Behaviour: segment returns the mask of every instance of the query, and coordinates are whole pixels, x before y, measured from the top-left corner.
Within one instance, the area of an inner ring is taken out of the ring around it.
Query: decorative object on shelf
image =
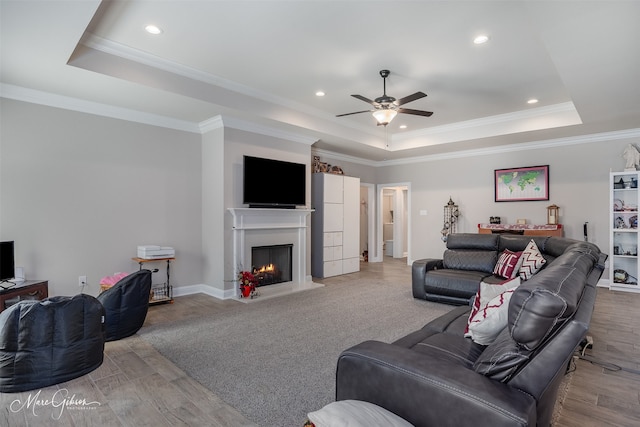
[[[527,224],[526,223],[526,219],[517,219],[516,222],[516,224],[523,225]]]
[[[443,214],[444,220],[443,229],[441,230],[442,238],[441,238],[443,242],[446,242],[449,234],[455,233],[457,230],[457,220],[460,215],[458,207],[452,200],[451,196],[449,202],[444,206],[444,210]]]
[[[554,204],[547,207],[547,224],[550,225],[554,225],[558,224],[559,211],[559,207]]]
[[[532,201],[549,200],[549,165],[539,166],[525,167],[506,169],[499,169],[494,171],[494,182],[495,202],[516,201]]]
[[[240,271],[238,274],[238,279],[240,286],[241,297],[246,298],[253,298],[258,296],[256,289],[258,282],[257,278],[250,272],[246,271]]]
[[[635,146],[631,144],[628,144],[624,151],[622,156],[625,160],[626,164],[625,165],[625,171],[636,171],[637,167],[640,163],[640,154]]]
[[[501,222],[501,218],[499,217],[491,216],[490,219],[490,224],[500,224]]]
[[[637,281],[631,280],[630,279],[637,279],[629,274],[628,272],[622,269],[615,269],[613,275],[615,284],[616,283],[633,284],[633,285],[637,284]]]
[[[629,219],[629,225],[631,229],[637,229],[638,225],[638,219],[637,215],[632,215]]]
[[[619,216],[615,219],[615,223],[614,225],[616,229],[623,229],[628,228],[623,218]]]
[[[333,166],[325,162],[321,162],[319,156],[314,156],[312,165],[313,173],[328,173],[340,175],[344,175],[344,172],[341,167],[337,166]]]

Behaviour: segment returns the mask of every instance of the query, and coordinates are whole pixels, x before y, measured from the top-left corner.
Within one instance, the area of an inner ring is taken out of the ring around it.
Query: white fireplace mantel
[[[307,228],[306,217],[312,213],[313,209],[280,209],[258,208],[228,208],[233,217],[233,230],[261,229],[296,228]]]
[[[312,280],[306,276],[307,244],[307,217],[314,211],[310,209],[280,209],[258,208],[228,208],[232,216],[233,240],[233,258],[234,266],[250,266],[250,254],[252,245],[272,244],[278,244],[289,243],[293,244],[292,253],[292,281],[289,285],[294,291]],[[276,287],[280,285],[271,285],[265,288]],[[236,288],[236,296],[239,296],[239,292]]]

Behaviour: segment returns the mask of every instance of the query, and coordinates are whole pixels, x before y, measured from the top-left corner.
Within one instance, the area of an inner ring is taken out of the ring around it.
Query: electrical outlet
[[[79,276],[78,281],[78,283],[79,287],[83,287],[83,286],[87,285],[87,276]]]

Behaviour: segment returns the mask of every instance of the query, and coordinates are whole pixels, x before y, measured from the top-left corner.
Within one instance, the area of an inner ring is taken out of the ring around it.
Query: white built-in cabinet
[[[640,292],[638,282],[639,264],[638,251],[640,240],[638,228],[638,204],[640,200],[639,195],[638,181],[640,177],[640,172],[631,171],[627,172],[612,172],[610,179],[610,228],[611,232],[609,254],[610,289]]]
[[[312,252],[311,256],[312,268],[312,276],[320,278],[330,277],[359,271],[360,267],[359,240],[360,226],[359,206],[360,194],[360,182],[359,178],[323,173],[313,173],[312,178],[312,208],[316,211],[312,212]]]

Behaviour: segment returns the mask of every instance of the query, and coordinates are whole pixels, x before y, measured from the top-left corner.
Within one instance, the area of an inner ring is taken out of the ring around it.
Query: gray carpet
[[[335,371],[337,359],[341,351],[360,342],[370,339],[391,342],[422,326],[430,320],[452,309],[451,306],[416,300],[412,297],[408,278],[407,283],[394,284],[362,279],[249,304],[238,303],[235,308],[200,318],[142,328],[139,334],[167,358],[193,378],[217,394],[251,420],[263,427],[301,426],[308,412],[318,409],[335,399]]]

